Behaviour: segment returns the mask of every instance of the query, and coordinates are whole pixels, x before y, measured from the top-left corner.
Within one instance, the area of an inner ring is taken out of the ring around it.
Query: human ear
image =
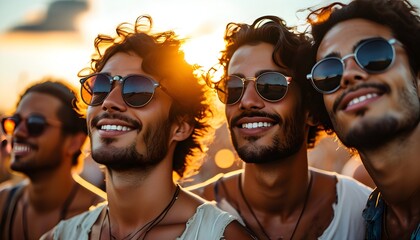
[[[68,155],[73,155],[75,152],[80,151],[81,148],[86,140],[87,135],[84,133],[80,132],[73,135],[69,135],[68,137],[69,141],[67,148],[66,147]]]
[[[306,114],[306,124],[310,126],[315,126],[319,125],[319,117],[315,114],[309,111],[307,111]]]
[[[173,133],[173,139],[177,141],[182,141],[186,139],[192,134],[193,128],[193,124],[188,121],[187,122],[187,117],[182,117],[176,124]]]

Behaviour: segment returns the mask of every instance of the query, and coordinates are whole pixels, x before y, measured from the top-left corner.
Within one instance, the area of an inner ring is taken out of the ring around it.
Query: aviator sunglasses
[[[286,94],[288,89],[288,85],[291,79],[278,72],[266,72],[256,77],[251,77],[245,78],[234,75],[230,75],[225,79],[219,82],[216,87],[217,93],[220,100],[222,102],[225,104],[232,105],[237,103],[242,97],[246,87],[246,82],[253,82],[256,91],[260,97],[266,101],[271,102],[275,102],[279,101],[284,98]]]
[[[122,85],[122,96],[124,101],[128,106],[135,107],[142,107],[146,105],[150,102],[154,95],[156,87],[160,87],[163,91],[169,95],[163,86],[156,81],[144,75],[133,74],[122,77],[117,75],[113,76],[107,73],[96,73],[80,79],[81,87],[81,95],[82,99],[87,105],[94,106],[102,104],[112,89],[113,82],[118,80]]]
[[[388,40],[381,38],[370,38],[363,41],[356,46],[354,53],[345,56],[341,58],[335,57],[327,57],[321,60],[314,65],[310,74],[306,75],[308,79],[310,79],[313,86],[317,91],[323,94],[331,94],[339,89],[345,66],[344,60],[353,57],[360,68],[361,68],[368,73],[381,73],[387,70],[392,64],[395,58],[395,49],[393,45],[398,41],[395,39]]]
[[[2,119],[1,123],[3,132],[7,134],[8,135],[13,135],[13,133],[17,127],[18,127],[21,122],[24,122],[26,128],[29,136],[36,137],[40,136],[43,133],[47,126],[54,126],[58,127],[62,125],[59,122],[55,121],[51,121],[47,122],[46,118],[44,116],[36,114],[32,114],[34,115],[31,115],[27,118],[23,118],[18,115],[14,115],[10,117],[6,117]]]

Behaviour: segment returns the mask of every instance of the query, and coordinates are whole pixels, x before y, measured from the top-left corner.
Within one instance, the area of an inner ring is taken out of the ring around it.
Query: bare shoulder
[[[224,234],[224,239],[228,240],[233,239],[257,239],[251,235],[246,229],[246,228],[237,221],[232,221],[226,228]]]
[[[233,179],[234,179],[244,170],[237,170],[227,173],[223,174],[223,173],[218,174],[211,178],[201,183],[196,184],[185,188],[185,190],[189,191],[202,197],[207,200],[211,201],[216,200],[215,192],[215,187],[218,181],[229,182]]]

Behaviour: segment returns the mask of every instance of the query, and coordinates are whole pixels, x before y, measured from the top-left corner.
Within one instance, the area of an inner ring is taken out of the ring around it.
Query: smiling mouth
[[[357,97],[353,99],[347,104],[346,108],[347,108],[353,105],[361,103],[368,100],[379,96],[379,94],[375,93],[368,93],[368,94]]]
[[[127,132],[132,130],[132,128],[126,126],[118,125],[103,125],[99,126],[100,131],[101,130],[108,131],[116,131]]]
[[[20,154],[27,153],[31,151],[32,151],[32,150],[31,146],[27,144],[15,143],[13,145],[13,152],[16,154]]]
[[[241,128],[246,129],[254,129],[258,128],[271,127],[272,125],[272,123],[268,122],[252,122],[250,123],[245,123],[241,124]]]

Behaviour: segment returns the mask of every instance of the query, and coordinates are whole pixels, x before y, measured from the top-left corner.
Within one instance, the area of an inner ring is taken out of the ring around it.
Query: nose
[[[127,110],[127,106],[125,102],[124,101],[122,94],[122,84],[118,82],[114,82],[110,92],[104,100],[102,104],[102,109],[105,111],[111,112],[116,111],[125,111]]]
[[[368,76],[368,73],[361,68],[358,64],[353,56],[343,60],[343,75],[340,84],[342,88],[346,88],[347,86],[357,84],[358,82],[366,80]]]
[[[16,123],[12,132],[12,137],[29,137],[28,129],[27,129],[25,120],[21,120],[20,122]]]
[[[264,106],[264,101],[259,95],[256,90],[255,85],[255,81],[253,80],[247,80],[245,82],[243,95],[239,103],[239,108],[244,110],[259,109],[263,108]]]

